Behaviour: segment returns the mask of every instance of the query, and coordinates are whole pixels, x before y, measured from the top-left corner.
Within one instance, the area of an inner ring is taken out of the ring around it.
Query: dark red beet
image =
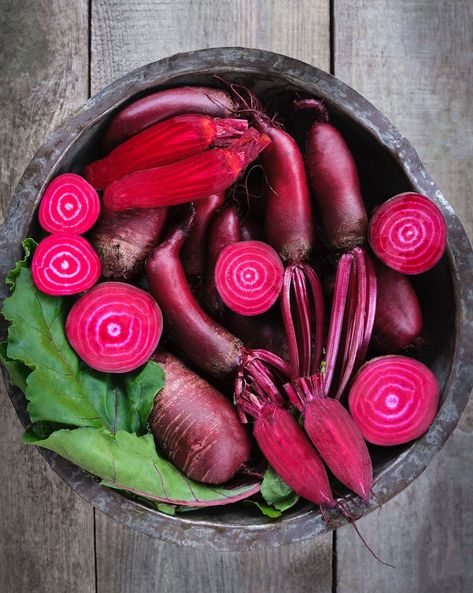
[[[181,227],[174,230],[165,242],[156,248],[146,264],[146,275],[150,291],[156,299],[163,311],[169,333],[188,358],[205,371],[216,377],[224,377],[239,367],[243,351],[243,343],[213,320],[202,310],[192,294],[179,256],[181,248],[187,237],[188,229]]]
[[[291,136],[276,126],[268,119],[257,116],[257,126],[260,131],[268,135],[271,139],[271,143],[265,150],[261,156],[261,162],[263,166],[266,180],[266,189],[265,234],[268,242],[280,255],[284,260],[290,263],[305,261],[311,252],[314,240],[313,215],[303,158],[295,141]]]
[[[92,245],[97,252],[102,264],[102,275],[107,278],[128,279],[134,278],[143,272],[145,260],[149,257],[159,240],[166,221],[168,208],[136,209],[119,212],[112,212],[103,208],[99,220],[91,232],[89,238]]]
[[[224,192],[212,195],[202,200],[198,200],[195,205],[195,212],[194,221],[188,237],[182,250],[182,261],[187,275],[192,278],[201,278],[205,275],[207,260],[207,248],[209,237],[209,228],[213,219],[219,208],[223,205],[225,197]]]
[[[324,120],[313,123],[307,136],[306,153],[306,161],[309,180],[317,202],[326,236],[331,248],[335,250],[348,250],[354,246],[364,244],[366,240],[368,222],[360,187],[358,173],[354,159],[342,135],[328,120],[327,113],[319,101],[312,100],[296,101],[297,109],[314,109],[315,116]]]
[[[136,369],[147,361],[156,348],[162,333],[163,323],[161,311],[152,297],[143,290],[122,282],[104,282],[94,287],[80,298],[72,307],[66,320],[66,335],[71,345],[81,359],[94,369],[104,372],[123,373]]]
[[[221,484],[230,479],[244,462],[249,458],[251,446],[250,440],[242,424],[239,422],[235,407],[222,394],[196,374],[186,367],[175,357],[165,351],[159,351],[151,358],[161,365],[165,373],[165,385],[155,398],[153,409],[149,418],[150,426],[158,445],[166,454],[175,466],[191,479],[211,484]]]
[[[385,353],[396,353],[411,346],[418,344],[423,325],[423,317],[419,301],[409,278],[375,260],[375,267],[377,279],[377,303],[374,324],[374,331],[373,342],[378,351]]]
[[[217,117],[228,117],[234,112],[235,106],[228,93],[221,90],[209,87],[180,87],[172,89],[168,89],[150,94],[133,102],[119,111],[112,120],[105,133],[102,144],[107,152],[123,141],[153,124],[181,114],[195,113]]]
[[[263,227],[257,221],[247,216],[242,218],[240,222],[240,237],[242,241],[266,241]]]

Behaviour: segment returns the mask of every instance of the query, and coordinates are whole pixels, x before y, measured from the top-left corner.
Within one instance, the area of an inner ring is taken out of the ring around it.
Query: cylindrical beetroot
[[[103,140],[103,146],[108,151],[131,136],[160,121],[182,114],[201,114],[216,117],[229,117],[235,110],[235,106],[229,94],[219,89],[208,87],[201,87],[181,86],[152,93],[133,102],[119,111],[114,117],[106,130]]]
[[[294,139],[288,134],[276,126],[268,119],[257,116],[257,126],[260,131],[268,135],[271,139],[271,143],[262,154],[261,158],[266,180],[265,202],[266,206],[265,215],[265,234],[268,242],[280,255],[284,260],[290,263],[305,261],[311,252],[314,240],[313,217],[311,202],[303,159],[300,151]]]
[[[102,264],[102,273],[106,278],[131,279],[137,276],[143,272],[145,260],[149,257],[159,240],[166,221],[168,208],[157,208],[144,210],[136,209],[119,212],[112,212],[103,208],[100,218],[88,238],[98,254]]]
[[[371,443],[384,446],[403,444],[420,436],[429,428],[435,417],[439,405],[440,389],[435,377],[428,367],[416,360],[403,356],[391,355],[372,359],[363,366],[356,376],[349,394],[349,406],[350,412],[365,439]]]
[[[304,432],[290,412],[276,405],[272,402],[266,402],[262,407],[256,418],[253,429],[256,440],[263,454],[276,472],[292,489],[303,497],[317,505],[336,506],[330,487],[326,471],[320,458]]]
[[[377,279],[377,303],[374,324],[374,332],[373,341],[375,346],[380,352],[389,353],[396,353],[408,347],[416,344],[422,331],[423,323],[423,316],[418,298],[409,278],[392,269],[385,266],[380,261],[375,261],[375,267]]]
[[[203,151],[212,146],[225,146],[230,139],[240,137],[248,128],[248,121],[240,119],[226,119],[212,118],[200,115],[181,115],[156,124],[137,134],[114,149],[105,157],[86,166],[85,171],[85,177],[95,188],[102,189],[114,181],[130,173],[175,162]]]
[[[211,195],[207,198],[197,201],[195,205],[195,214],[193,224],[183,248],[181,258],[187,275],[193,278],[201,278],[205,275],[207,259],[207,249],[209,237],[209,228],[213,219],[219,208],[223,205],[225,197],[224,191],[220,193]]]
[[[104,372],[123,373],[136,369],[147,361],[156,348],[162,333],[163,325],[162,313],[153,298],[143,290],[122,282],[104,282],[94,287],[79,299],[70,310],[66,323],[66,335],[71,345],[81,359],[94,369]]]
[[[206,483],[221,484],[230,479],[250,455],[251,443],[243,425],[239,422],[235,407],[224,396],[208,383],[189,369],[173,355],[163,351],[159,351],[151,358],[161,365],[165,373],[165,386],[156,396],[149,420],[150,426],[158,445],[166,454],[175,466],[190,478]]]
[[[214,148],[197,154],[177,162],[129,174],[107,186],[103,198],[104,203],[109,210],[117,211],[133,208],[145,208],[177,205],[204,198],[212,194],[224,191],[236,181],[246,166],[256,158],[269,144],[270,140],[267,136],[259,134],[255,129],[250,129],[239,139],[232,141],[226,148]]]
[[[368,222],[360,187],[358,173],[354,159],[342,135],[332,124],[328,123],[328,114],[319,101],[311,100],[296,101],[297,109],[314,109],[315,116],[323,120],[314,122],[308,132],[306,147],[306,162],[310,185],[314,191],[326,236],[331,248],[335,250],[346,250],[366,242],[367,226]]]
[[[90,244],[80,235],[65,233],[55,233],[48,236],[39,243],[34,253],[31,267],[33,280],[38,288],[43,292],[53,296],[78,294],[92,287],[100,277],[101,269],[99,257]]]
[[[169,333],[188,358],[202,369],[216,377],[223,377],[236,370],[240,364],[243,348],[242,342],[209,317],[201,308],[195,299],[188,284],[179,254],[187,235],[188,229],[181,227],[174,230],[168,239],[154,250],[153,254],[146,264],[146,275],[150,291],[162,309],[166,320]]]

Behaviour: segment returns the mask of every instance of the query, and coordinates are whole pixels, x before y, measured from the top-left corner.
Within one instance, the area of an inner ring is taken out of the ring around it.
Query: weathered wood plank
[[[139,66],[179,52],[212,47],[231,46],[251,47],[279,52],[306,61],[328,71],[330,63],[329,18],[329,0],[298,0],[296,9],[293,0],[222,0],[218,1],[212,0],[94,0],[92,4],[92,93],[118,77]]]
[[[28,162],[49,131],[87,99],[88,88],[88,13],[87,0],[81,0],[71,3],[66,0],[51,2],[44,0],[0,0],[0,107],[1,111],[0,142],[0,219],[5,211],[14,188]],[[7,593],[51,593],[91,593],[95,592],[93,510],[67,487],[46,464],[34,448],[23,446],[21,440],[22,429],[0,379],[0,513],[1,519],[0,540],[0,591]]]
[[[473,88],[473,67],[472,40],[473,4],[468,0],[462,0],[449,4],[441,0],[401,0],[395,3],[384,0],[335,0],[335,75],[347,82],[384,111],[413,143],[427,167],[462,220],[471,238],[473,234],[473,213],[471,193],[473,185],[473,122],[470,105]],[[339,530],[337,544],[339,593],[357,591],[382,593],[443,591],[441,593],[470,591],[473,580],[473,515],[470,499],[473,483],[471,468],[473,441],[473,407],[471,403],[452,437],[425,473],[400,495],[381,509],[358,523],[363,535],[382,559],[397,566],[396,570],[380,565],[371,557],[350,528]]]
[[[118,0],[94,0],[92,17],[92,88],[94,92],[117,77],[138,66],[178,52],[207,47],[239,45],[270,49],[311,62],[325,69],[329,69],[329,2],[322,0],[316,3],[305,0],[294,11],[294,3],[288,0],[254,2],[226,0],[214,3],[210,0],[190,1],[186,0],[145,2]],[[222,553],[181,548],[152,539],[116,524],[104,515],[97,514],[98,593],[165,592],[220,593],[321,592],[331,591],[331,534],[312,541],[262,552]]]

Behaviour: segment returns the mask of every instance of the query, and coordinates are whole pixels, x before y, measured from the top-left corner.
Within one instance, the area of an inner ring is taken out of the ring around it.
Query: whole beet
[[[199,376],[193,372],[174,356],[163,350],[158,350],[151,359],[161,365],[165,373],[165,386],[155,397],[153,408],[149,418],[149,423],[158,445],[166,454],[175,466],[191,479],[211,484],[220,484],[229,480],[243,463],[249,458],[251,446],[249,437],[243,425],[239,422],[235,407],[221,393]]]

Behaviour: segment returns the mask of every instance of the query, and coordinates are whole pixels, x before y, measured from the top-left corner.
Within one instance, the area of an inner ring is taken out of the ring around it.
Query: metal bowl
[[[73,116],[49,136],[26,170],[15,192],[0,235],[0,276],[2,280],[21,254],[20,241],[37,230],[36,210],[44,188],[59,172],[78,171],[96,155],[99,135],[115,111],[130,101],[159,88],[190,84],[220,85],[214,74],[248,85],[284,112],[286,99],[296,91],[302,96],[314,95],[324,100],[336,125],[345,136],[356,158],[368,209],[395,194],[411,190],[428,195],[441,209],[448,225],[448,249],[440,263],[431,271],[416,279],[416,287],[424,311],[427,346],[423,353],[423,360],[434,372],[441,386],[442,396],[439,413],[427,433],[413,443],[393,448],[372,448],[375,476],[372,499],[366,507],[353,494],[343,496],[355,516],[367,514],[399,493],[422,472],[442,446],[457,424],[473,385],[473,371],[470,360],[473,347],[473,253],[462,225],[420,161],[414,149],[383,114],[356,92],[332,76],[308,64],[277,54],[259,50],[236,48],[218,48],[176,55],[142,67],[116,81],[93,97]],[[259,515],[248,506],[221,507],[173,516],[162,514],[100,485],[98,480],[50,451],[39,449],[45,459],[64,481],[85,499],[120,522],[154,537],[187,546],[206,546],[221,550],[238,550],[279,545],[309,538],[345,523],[344,517],[336,517],[329,527],[313,505],[301,502],[277,521]],[[23,424],[28,423],[25,398],[21,392],[10,384],[5,375],[8,393]],[[7,295],[7,289],[2,285],[0,297],[2,301]]]

